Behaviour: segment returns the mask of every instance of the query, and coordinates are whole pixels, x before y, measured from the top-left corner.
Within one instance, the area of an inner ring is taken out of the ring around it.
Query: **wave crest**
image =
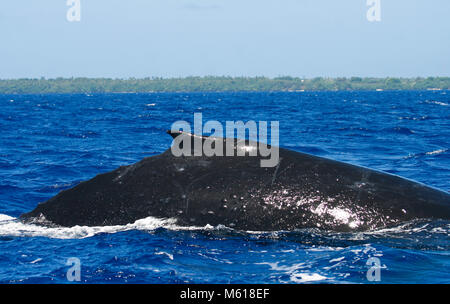
[[[154,230],[158,228],[164,228],[170,230],[199,230],[212,228],[212,226],[198,227],[193,226],[189,227],[181,227],[176,225],[176,219],[169,218],[163,219],[152,217],[141,219],[131,224],[124,225],[104,226],[92,226],[56,227],[48,227],[37,224],[29,223],[24,223],[13,217],[4,214],[0,214],[0,236],[27,237],[45,237],[59,239],[77,239],[91,237],[103,233],[114,233],[132,230],[141,230],[145,231]]]

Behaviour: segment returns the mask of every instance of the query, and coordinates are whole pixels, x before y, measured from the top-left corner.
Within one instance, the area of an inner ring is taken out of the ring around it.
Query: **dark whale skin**
[[[223,225],[241,230],[256,231],[292,230],[306,228],[316,228],[333,231],[365,231],[394,226],[403,222],[418,219],[450,219],[450,194],[394,175],[324,158],[280,148],[278,166],[271,168],[260,167],[261,156],[208,157],[204,156],[174,157],[170,149],[159,155],[146,158],[132,165],[121,167],[113,171],[99,175],[59,194],[36,207],[33,211],[24,214],[19,218],[24,222],[43,223],[50,225],[70,227],[78,225],[87,226],[124,225],[149,216],[160,218],[176,218],[176,225],[187,226]],[[181,132],[173,137],[193,135]]]

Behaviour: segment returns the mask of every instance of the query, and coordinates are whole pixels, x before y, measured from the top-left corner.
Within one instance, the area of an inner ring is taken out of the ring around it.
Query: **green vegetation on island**
[[[155,77],[138,79],[134,78],[123,79],[95,78],[15,79],[8,79],[0,80],[0,94],[35,94],[58,93],[133,93],[156,92],[202,92],[275,91],[293,92],[298,91],[334,91],[359,90],[450,90],[450,77],[406,78],[363,78],[359,77],[343,78],[324,78],[320,77],[308,79],[286,76],[273,78],[261,77],[225,77],[208,76],[204,77],[166,78]]]

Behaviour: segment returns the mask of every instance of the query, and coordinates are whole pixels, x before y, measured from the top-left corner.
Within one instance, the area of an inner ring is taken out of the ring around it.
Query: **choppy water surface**
[[[365,233],[334,233],[315,230],[256,233],[238,231],[225,227],[198,227],[180,228],[173,221],[147,218],[125,226],[99,227],[49,228],[21,224],[15,220],[18,216],[58,193],[96,175],[159,153],[170,147],[171,139],[165,132],[175,120],[193,121],[193,112],[203,112],[203,120],[251,120],[280,121],[280,146],[386,171],[450,191],[450,91],[425,91],[421,92],[322,92],[278,93],[212,93],[68,95],[0,95],[0,283],[66,283],[67,258],[76,257],[81,261],[81,282],[99,283],[367,283],[368,258],[378,258],[381,264],[381,283],[450,283],[450,221],[415,221],[395,228]]]

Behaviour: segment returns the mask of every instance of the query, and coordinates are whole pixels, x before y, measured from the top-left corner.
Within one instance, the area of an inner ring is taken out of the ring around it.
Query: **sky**
[[[0,5],[0,78],[109,77],[113,78],[176,77],[213,75],[274,77],[287,75],[301,77],[407,77],[450,76],[450,0],[381,0],[381,21],[369,22],[367,18],[367,0],[129,0],[81,0],[80,21],[69,22],[67,18],[69,7],[65,0],[1,0]]]

